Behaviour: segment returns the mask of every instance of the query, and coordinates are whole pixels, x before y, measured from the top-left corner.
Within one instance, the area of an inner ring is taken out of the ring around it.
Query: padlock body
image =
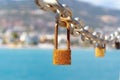
[[[55,49],[53,55],[53,64],[58,65],[70,65],[71,63],[71,50],[67,49],[62,49],[64,50],[60,49]]]
[[[98,57],[104,57],[105,55],[105,48],[96,47],[95,50],[95,56]]]

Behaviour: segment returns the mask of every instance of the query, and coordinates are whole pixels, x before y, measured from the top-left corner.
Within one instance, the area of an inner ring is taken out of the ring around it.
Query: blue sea
[[[94,55],[94,49],[73,49],[72,52],[72,64],[69,66],[57,66],[52,64],[52,57],[53,53],[52,49],[0,49],[0,80],[119,80],[120,74],[120,51],[118,50],[107,50],[107,51],[104,58],[96,58]]]

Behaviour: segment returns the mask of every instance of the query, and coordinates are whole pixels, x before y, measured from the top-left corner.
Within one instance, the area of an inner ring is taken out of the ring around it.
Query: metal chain
[[[61,4],[56,0],[35,0],[36,3],[39,7],[40,8],[43,10],[47,11],[51,11],[56,14],[56,22],[60,23],[59,24],[59,25],[64,26],[62,22],[62,19],[66,19],[66,20],[70,26],[70,31],[71,35],[76,36],[76,37],[79,36],[81,37],[81,40],[87,40],[93,43],[93,44],[97,44],[97,47],[99,44],[99,47],[104,47],[105,45],[110,43],[110,44],[114,42],[115,44],[115,42],[119,42],[120,44],[120,28],[115,32],[114,33],[107,36],[104,35],[98,32],[94,32],[92,29],[87,26],[85,26],[83,21],[80,18],[76,17],[78,18],[73,18],[72,15],[73,12],[72,11],[66,4]]]

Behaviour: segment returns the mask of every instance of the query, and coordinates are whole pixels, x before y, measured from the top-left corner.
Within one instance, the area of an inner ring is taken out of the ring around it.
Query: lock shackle
[[[55,29],[54,34],[54,48],[57,49],[58,49],[58,30],[59,24],[57,22],[55,25],[54,31]],[[66,23],[67,35],[67,49],[70,50],[70,28],[68,22],[64,22]]]

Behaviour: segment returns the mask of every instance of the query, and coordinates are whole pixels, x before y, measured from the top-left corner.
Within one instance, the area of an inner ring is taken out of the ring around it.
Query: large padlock
[[[65,28],[67,29],[67,49],[58,49],[58,26],[60,25],[56,24],[55,27],[55,34],[54,47],[53,60],[53,64],[58,65],[70,65],[71,63],[71,56],[70,43],[70,28],[69,27]]]
[[[98,57],[104,57],[105,55],[106,50],[105,45],[99,46],[100,45],[96,45],[95,52],[95,56]]]

